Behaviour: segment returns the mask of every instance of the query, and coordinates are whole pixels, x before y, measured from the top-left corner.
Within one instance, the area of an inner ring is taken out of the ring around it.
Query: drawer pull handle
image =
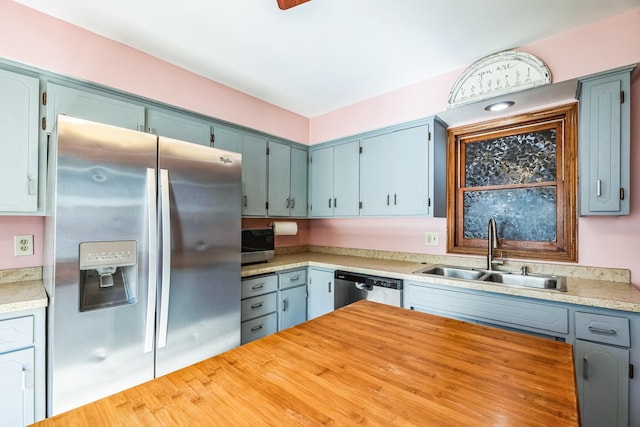
[[[257,309],[262,307],[263,305],[263,303],[261,302],[259,303],[254,304],[250,307],[253,309]]]
[[[288,307],[288,301],[289,300],[285,299],[281,302],[283,303],[282,309],[283,313],[285,311],[287,311]]]
[[[589,324],[588,328],[590,332],[605,334],[610,335],[616,335],[617,331],[613,329],[609,329],[601,328],[590,325]]]
[[[251,332],[255,332],[263,328],[263,325],[259,325],[251,328]]]
[[[257,284],[253,286],[252,285],[252,290],[256,290],[261,289],[265,286],[264,285],[262,282],[261,284]]]
[[[296,281],[300,279],[300,275],[298,275],[289,279],[291,280],[289,281]]]

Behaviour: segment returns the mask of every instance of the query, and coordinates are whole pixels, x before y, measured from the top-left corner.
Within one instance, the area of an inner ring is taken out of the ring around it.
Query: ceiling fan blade
[[[295,6],[297,6],[311,0],[277,0],[278,5],[281,10],[286,10]]]

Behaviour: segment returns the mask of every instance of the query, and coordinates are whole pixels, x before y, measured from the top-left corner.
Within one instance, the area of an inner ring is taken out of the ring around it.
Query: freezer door
[[[48,416],[54,415],[151,379],[154,375],[154,360],[148,330],[153,331],[155,311],[155,295],[151,295],[151,316],[149,320],[149,241],[154,237],[155,207],[155,177],[157,137],[133,131],[107,126],[60,115],[50,155],[57,158],[57,166],[48,185],[54,191],[48,200],[51,204],[45,222],[47,251],[52,251],[45,258],[45,280],[49,294],[47,350]],[[113,264],[124,265],[103,281],[99,277],[105,257],[96,262],[95,253],[109,252],[114,248],[120,248],[129,254],[126,260],[114,258]],[[103,244],[90,244],[86,262],[94,267],[82,271],[79,256],[82,244],[88,242],[107,242]],[[126,282],[129,293],[120,292],[117,288]]]
[[[163,375],[240,345],[240,301],[241,203],[241,155],[195,144],[159,137],[159,149],[161,256],[161,276],[159,289],[156,364],[156,376]]]

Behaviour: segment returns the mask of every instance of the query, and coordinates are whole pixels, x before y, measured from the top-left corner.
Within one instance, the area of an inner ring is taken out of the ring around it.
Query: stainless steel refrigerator
[[[240,342],[241,155],[226,151],[60,115],[49,149],[48,213],[45,219],[45,284],[49,297],[47,347],[47,413],[51,416],[184,367],[237,346]]]

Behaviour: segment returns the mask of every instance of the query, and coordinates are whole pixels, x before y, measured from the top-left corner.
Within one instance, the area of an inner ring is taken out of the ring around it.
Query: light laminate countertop
[[[630,283],[602,280],[567,277],[568,292],[514,287],[491,283],[416,274],[412,273],[426,267],[425,263],[311,252],[278,255],[269,262],[242,266],[242,277],[271,273],[283,270],[310,266],[331,269],[341,269],[361,273],[448,286],[551,301],[640,313],[640,290]]]
[[[16,282],[0,283],[0,314],[9,313],[24,310],[38,308],[47,306],[48,300],[46,292],[44,288],[42,280],[26,280]]]

